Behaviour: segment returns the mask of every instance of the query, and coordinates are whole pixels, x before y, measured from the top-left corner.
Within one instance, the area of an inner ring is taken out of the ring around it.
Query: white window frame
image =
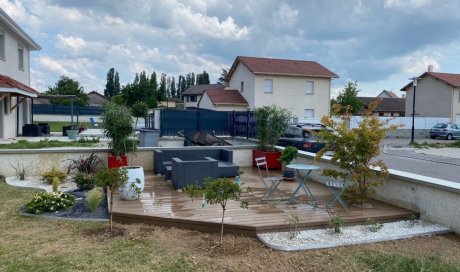
[[[315,113],[314,109],[304,109],[304,118],[314,118],[315,114],[313,113]],[[308,114],[306,114],[309,110],[312,114],[311,116],[308,116]]]
[[[265,79],[264,82],[264,93],[273,93],[273,79]]]
[[[306,81],[305,94],[308,95],[314,95],[314,81]],[[310,87],[311,85],[311,89]]]
[[[5,54],[6,46],[6,36],[4,31],[2,30],[0,30],[0,59],[5,60],[6,58],[6,52]]]
[[[24,70],[24,46],[23,46],[20,44],[18,44],[18,69],[20,70]]]

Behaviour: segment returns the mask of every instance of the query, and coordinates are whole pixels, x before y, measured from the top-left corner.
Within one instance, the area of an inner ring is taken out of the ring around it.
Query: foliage
[[[1,174],[0,175],[0,182],[2,182],[6,183],[6,179],[5,175]]]
[[[440,148],[449,147],[456,148],[460,148],[460,141],[458,141],[443,143],[437,142],[433,143],[429,143],[425,141],[423,143],[419,143],[415,141],[413,143],[409,143],[415,148]]]
[[[289,235],[290,239],[292,239],[294,238],[300,233],[298,229],[299,220],[298,216],[290,215],[289,216],[286,220],[286,224],[287,222],[289,225]]]
[[[336,99],[333,103],[335,102],[335,104],[340,106],[338,110],[339,114],[343,114],[347,112],[354,114],[358,113],[362,108],[363,107],[363,103],[358,99],[357,98],[359,91],[357,88],[357,81],[353,82],[349,81],[345,87],[339,94]]]
[[[54,177],[52,181],[52,190],[53,192],[57,192],[60,191],[60,182],[58,177]]]
[[[72,170],[76,170],[80,173],[85,173],[90,174],[94,172],[96,167],[102,163],[101,159],[93,152],[88,157],[84,158],[80,157],[79,159],[69,159],[69,164],[67,170],[67,174],[69,174]]]
[[[113,231],[113,214],[112,216],[113,197],[114,193],[120,188],[124,187],[128,181],[127,170],[124,168],[109,168],[111,169],[106,169],[96,174],[96,183],[99,187],[103,188],[107,188],[110,193],[110,202],[109,206],[110,216],[110,230]]]
[[[222,71],[220,77],[218,79],[217,83],[223,85],[227,84],[226,83],[225,80],[227,76],[228,72],[226,69],[222,69]]]
[[[106,86],[104,90],[104,96],[111,98],[116,95],[120,93],[121,89],[120,90],[119,74],[112,66],[107,73],[107,79]]]
[[[55,177],[58,178],[59,182],[61,182],[61,183],[65,180],[66,176],[66,173],[62,171],[56,169],[56,167],[52,167],[52,169],[43,173],[42,173],[41,177],[42,181],[44,181],[48,183],[48,184],[52,184],[53,180]]]
[[[298,149],[296,147],[292,146],[286,146],[282,152],[281,151],[280,161],[284,163],[286,165],[290,164],[295,158],[297,158],[298,153]]]
[[[88,207],[92,213],[96,212],[99,206],[103,199],[103,192],[101,188],[93,188],[93,189],[87,192],[86,195],[86,200]]]
[[[367,265],[372,271],[393,272],[418,271],[423,271],[442,272],[449,271],[456,272],[460,271],[460,269],[453,263],[443,260],[439,257],[435,256],[426,257],[422,258],[411,258],[394,253],[381,253],[377,255],[373,254],[369,254],[369,252],[364,252],[357,257],[363,263]]]
[[[43,139],[45,140],[41,140],[38,142],[32,142],[25,140],[18,140],[16,143],[0,144],[0,149],[37,149],[55,147],[64,147],[68,146],[71,147],[80,146],[85,147],[89,147],[93,146],[94,141],[88,141],[88,140],[84,142],[76,141],[71,142],[65,141],[66,142],[55,140]]]
[[[205,71],[204,70],[202,74],[197,74],[196,77],[196,84],[210,84],[209,74]]]
[[[27,170],[25,166],[23,165],[19,165],[19,162],[18,162],[16,167],[10,163],[10,166],[15,170],[15,174],[18,179],[19,177],[19,180],[25,180],[25,178],[27,174]]]
[[[414,214],[410,215],[407,217],[407,219],[410,223],[412,227],[415,226],[415,223],[417,219],[417,216]]]
[[[330,226],[334,228],[334,232],[337,233],[341,233],[343,225],[344,225],[344,219],[342,217],[338,216],[335,216],[331,218]]]
[[[194,199],[199,197],[202,193],[203,189],[202,187],[196,184],[188,184],[184,189],[184,190],[189,197],[190,197],[192,201],[192,203]]]
[[[222,245],[223,240],[224,220],[226,208],[228,200],[233,200],[238,201],[240,198],[242,193],[241,186],[225,178],[219,178],[214,180],[211,178],[205,178],[205,188],[202,189],[199,185],[190,185],[186,187],[186,192],[192,199],[203,193],[206,203],[213,205],[216,204],[220,204],[222,208],[221,233],[220,241]],[[245,201],[240,201],[240,207],[246,209],[247,209],[249,204]],[[250,191],[250,187],[245,190]]]
[[[376,232],[380,230],[383,226],[383,224],[379,223],[379,222],[372,218],[368,218],[366,221],[366,223],[368,226],[369,231],[374,232]]]
[[[138,102],[145,102],[149,108],[155,108],[157,105],[157,101],[161,101],[157,95],[156,79],[156,75],[154,72],[151,79],[144,70],[140,74],[136,74],[134,81],[130,84],[127,84],[122,88],[121,93],[123,98],[124,104],[130,107]]]
[[[94,175],[93,174],[89,174],[85,172],[79,172],[74,176],[73,180],[76,184],[77,188],[81,189],[82,190],[89,190],[93,189],[96,185],[96,180]]]
[[[34,195],[33,199],[28,203],[26,205],[24,210],[28,213],[42,214],[44,212],[56,212],[62,210],[66,210],[72,206],[76,204],[76,197],[71,194],[63,192],[50,192],[52,193],[45,192],[41,192]]]
[[[101,116],[102,122],[101,126],[103,130],[105,136],[111,139],[109,146],[112,150],[113,154],[117,156],[121,156],[132,150],[130,145],[126,143],[128,138],[134,131],[132,122],[131,111],[125,106],[121,105],[117,105],[111,102],[109,102],[104,106],[104,110]]]
[[[264,151],[274,151],[276,143],[280,137],[285,131],[289,124],[289,118],[291,117],[291,113],[286,109],[279,107],[275,105],[267,106],[260,107],[255,109],[256,122],[257,126],[257,137],[259,141],[259,150]]]
[[[143,102],[136,102],[131,108],[131,110],[132,116],[136,118],[135,125],[135,129],[137,126],[139,117],[140,118],[147,118],[149,109],[148,108],[147,104],[146,104]]]
[[[78,81],[72,79],[64,75],[63,74],[57,82],[54,87],[49,87],[45,94],[50,95],[77,95],[77,101],[78,105],[83,106],[88,106],[89,97],[84,91],[83,87],[80,86]],[[51,99],[50,101],[54,104],[59,104],[70,105],[70,99]]]
[[[388,172],[387,167],[382,160],[373,159],[380,154],[380,145],[387,131],[397,128],[394,126],[388,126],[389,119],[381,122],[378,117],[372,115],[372,111],[378,104],[376,103],[371,103],[362,120],[359,124],[357,128],[348,129],[348,125],[352,116],[347,112],[340,116],[340,121],[336,121],[331,118],[326,116],[322,118],[322,123],[333,130],[322,130],[317,134],[327,142],[325,147],[317,153],[316,158],[321,158],[327,150],[335,150],[330,161],[339,165],[343,172],[332,169],[324,169],[321,174],[328,176],[346,178],[348,171],[353,171],[352,180],[355,184],[347,188],[345,196],[352,202],[363,203],[374,193],[374,187],[380,185],[380,182],[375,179],[381,180],[388,176]],[[338,114],[340,112],[334,111]]]

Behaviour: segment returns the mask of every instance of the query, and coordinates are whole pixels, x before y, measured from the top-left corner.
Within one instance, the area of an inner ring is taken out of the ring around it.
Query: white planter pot
[[[135,200],[139,198],[139,196],[132,188],[132,186],[135,186],[139,188],[141,192],[144,190],[145,181],[144,176],[144,172],[143,167],[137,166],[133,166],[135,167],[126,167],[125,169],[127,170],[128,180],[126,184],[123,188],[120,188],[119,192],[123,200]],[[135,182],[138,178],[140,181],[140,183]]]

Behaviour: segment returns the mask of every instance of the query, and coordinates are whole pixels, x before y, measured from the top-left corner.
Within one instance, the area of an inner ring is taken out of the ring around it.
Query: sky
[[[332,96],[336,96],[348,81],[357,81],[361,96],[376,96],[383,90],[390,90],[401,96],[400,89],[409,82],[408,78],[420,75],[427,70],[427,65],[433,65],[435,72],[460,73],[460,0],[304,0],[300,1],[270,0],[159,0],[38,0],[16,1],[0,0],[0,5],[43,49],[31,53],[31,86],[40,91],[46,91],[48,86],[53,86],[62,74],[79,81],[86,92],[95,91],[102,93],[105,87],[107,71],[112,67],[119,72],[121,85],[132,82],[136,73],[143,71],[172,76],[184,75],[190,72],[200,73],[205,70],[210,74],[211,82],[216,82],[223,69],[229,69],[237,56],[248,56],[317,61],[340,77],[332,81]]]

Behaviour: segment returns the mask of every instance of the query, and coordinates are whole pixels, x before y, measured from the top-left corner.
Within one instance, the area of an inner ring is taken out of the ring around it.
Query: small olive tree
[[[258,149],[262,151],[274,151],[276,143],[280,137],[285,131],[289,124],[289,120],[291,117],[291,112],[288,110],[275,105],[274,105],[260,107],[255,109],[257,137],[259,141],[259,145]]]
[[[214,180],[210,178],[205,178],[205,188],[202,188],[196,185],[190,185],[185,188],[186,192],[192,199],[198,197],[202,192],[207,203],[212,205],[215,204],[220,204],[223,210],[221,224],[220,242],[222,245],[223,241],[224,220],[226,208],[228,200],[233,200],[237,201],[240,199],[242,192],[240,185],[228,179],[224,178],[219,178]],[[248,208],[248,201],[240,201],[240,207],[246,209]],[[250,191],[250,189],[248,188],[245,190]]]
[[[322,123],[332,130],[322,130],[318,133],[320,137],[327,141],[326,147],[319,151],[316,156],[317,160],[329,150],[333,150],[333,154],[330,161],[338,164],[343,171],[338,171],[334,169],[323,169],[323,175],[328,176],[345,178],[348,172],[352,171],[352,179],[355,185],[348,188],[346,192],[346,196],[350,201],[362,204],[375,192],[374,187],[380,185],[382,180],[388,176],[388,172],[387,167],[383,161],[373,159],[380,154],[380,145],[387,131],[396,129],[396,126],[389,126],[390,118],[382,121],[376,116],[371,113],[377,106],[379,101],[370,104],[357,128],[349,129],[348,126],[352,116],[349,111],[345,110],[338,104],[333,106],[333,113],[345,112],[339,116],[339,121],[326,116],[322,118]]]
[[[126,185],[128,180],[127,171],[125,168],[110,168],[102,171],[96,174],[96,182],[99,187],[103,188],[107,188],[110,194],[109,213],[110,211],[110,231],[114,230],[113,229],[113,218],[112,214],[113,200],[113,196],[116,191],[120,188]]]

